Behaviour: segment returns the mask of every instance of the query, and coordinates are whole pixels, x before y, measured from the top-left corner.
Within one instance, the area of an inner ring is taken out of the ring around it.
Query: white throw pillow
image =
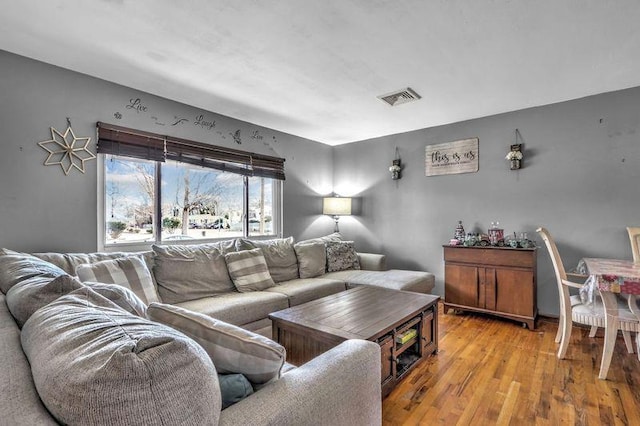
[[[275,283],[270,275],[266,261],[261,248],[255,248],[257,249],[247,250],[225,254],[225,259],[228,271],[235,286],[239,292],[245,292],[258,291],[275,286]]]
[[[169,326],[187,335],[203,347],[210,357],[218,373],[224,374],[235,373],[243,374],[252,384],[262,384],[275,378],[279,378],[286,356],[285,348],[272,340],[258,334],[212,318],[206,315],[172,305],[154,303],[148,306],[147,315],[149,319]]]
[[[151,274],[144,261],[138,256],[127,257],[103,261],[92,264],[82,264],[77,266],[76,273],[82,282],[97,282],[109,284],[116,284],[128,288],[146,304],[154,302],[160,302]]]

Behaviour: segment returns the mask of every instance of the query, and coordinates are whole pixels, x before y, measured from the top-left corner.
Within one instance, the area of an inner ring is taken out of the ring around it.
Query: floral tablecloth
[[[595,282],[593,284],[597,285],[598,289],[602,291],[609,291],[615,293],[640,294],[640,264],[636,264],[629,260],[604,259],[596,258],[585,258],[584,260],[589,274]]]

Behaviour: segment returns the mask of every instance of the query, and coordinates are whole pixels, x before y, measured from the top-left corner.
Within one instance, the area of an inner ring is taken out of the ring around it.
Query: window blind
[[[205,143],[161,135],[98,122],[97,126],[98,136],[97,152],[102,153],[158,161],[172,160],[247,176],[266,177],[285,181],[284,164],[285,159],[282,158],[211,145]]]
[[[97,141],[97,153],[116,155],[148,160],[165,162],[164,138],[148,133],[113,125],[109,125],[98,122],[97,127],[98,136]]]

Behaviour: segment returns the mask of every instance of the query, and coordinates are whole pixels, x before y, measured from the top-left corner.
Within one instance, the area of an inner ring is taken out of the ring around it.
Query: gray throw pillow
[[[354,269],[359,271],[360,267],[358,258],[353,241],[330,241],[326,243],[327,271],[331,272]]]
[[[211,244],[152,246],[155,256],[155,266],[153,271],[157,282],[159,295],[164,303],[178,303],[235,291],[233,283],[228,273],[224,256],[227,253],[236,251],[234,240]]]
[[[35,312],[25,324],[21,333],[22,347],[30,363],[34,382],[40,398],[57,421],[63,424],[90,425],[165,425],[172,424],[191,425],[218,424],[221,406],[220,391],[215,368],[205,351],[195,342],[172,328],[129,314],[87,286],[60,298]]]
[[[261,248],[267,264],[272,279],[275,283],[291,280],[298,278],[298,265],[292,237],[280,239],[260,240],[238,239],[236,245],[237,251],[245,250],[249,250],[257,248]]]
[[[222,399],[222,408],[223,410],[232,405],[240,401],[253,393],[253,389],[250,383],[244,375],[240,374],[219,374],[218,377]]]
[[[296,243],[294,246],[298,262],[299,274],[299,278],[311,278],[320,276],[325,273],[326,263],[326,251],[324,242],[317,242],[313,243]]]
[[[13,286],[8,292],[6,296],[6,302],[9,309],[20,329],[35,311],[57,299],[75,290],[83,287],[83,284],[77,279],[66,274],[54,278],[43,276],[37,276],[22,281]]]
[[[19,282],[33,277],[40,276],[54,278],[66,274],[63,270],[50,263],[27,254],[8,254],[4,255],[0,255],[0,290],[6,295],[9,289]]]

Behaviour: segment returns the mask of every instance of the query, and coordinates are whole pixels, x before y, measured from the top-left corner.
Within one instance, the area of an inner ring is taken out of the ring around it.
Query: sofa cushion
[[[335,232],[333,233],[325,236],[304,240],[302,240],[297,243],[302,244],[308,244],[315,243],[319,242],[324,243],[331,241],[342,241],[342,236],[339,232]]]
[[[298,265],[296,255],[293,244],[293,237],[281,239],[259,240],[238,239],[236,244],[237,250],[248,250],[257,248],[261,248],[272,278],[276,283],[293,279],[298,278]]]
[[[107,252],[85,253],[63,253],[49,252],[33,253],[32,255],[55,265],[62,269],[70,275],[74,275],[78,265],[83,264],[90,264],[99,262],[105,260],[109,260],[136,255],[141,257],[145,262],[150,271],[154,263],[154,252],[149,250],[140,252]]]
[[[263,291],[259,292],[254,292],[242,293],[236,292],[179,303],[177,305],[193,311],[199,312],[217,319],[236,325],[242,325],[260,320],[268,317],[268,313],[288,308],[289,306],[287,297],[282,294]]]
[[[35,384],[42,401],[58,421],[65,424],[107,425],[124,424],[130,425],[139,424],[152,425],[183,424],[188,425],[217,424],[221,405],[218,380],[214,366],[205,351],[191,339],[169,327],[129,314],[89,288],[85,287],[62,297],[34,313],[22,329],[22,347],[30,362]]]
[[[326,252],[325,243],[321,242],[317,242],[313,243],[298,243],[294,244],[294,248],[298,262],[298,270],[300,279],[311,278],[323,275],[325,273],[326,263]]]
[[[328,241],[326,244],[327,270],[329,272],[339,271],[353,269],[358,270],[360,267],[353,241]]]
[[[235,251],[235,240],[210,244],[153,246],[156,264],[153,271],[157,282],[159,295],[164,303],[177,303],[225,293],[236,290],[227,270],[224,254]]]
[[[17,324],[21,328],[33,313],[42,307],[67,294],[84,286],[79,280],[65,273],[55,278],[40,276],[33,277],[22,281],[13,286],[8,292],[6,298],[7,305]]]
[[[0,370],[0,425],[59,425],[41,402],[33,382],[30,366],[21,346],[20,339],[20,331],[8,310],[5,300],[5,295],[0,292],[0,356],[3,366]]]
[[[236,289],[240,292],[260,291],[276,285],[271,277],[267,264],[260,248],[250,250],[246,250],[225,254],[225,259],[228,271]]]
[[[284,348],[272,340],[234,325],[217,320],[203,314],[191,311],[177,306],[153,303],[148,307],[148,319],[168,325],[185,334],[200,344],[209,355],[218,372],[222,374],[233,373],[243,374],[251,383],[262,384],[280,376],[280,372],[284,363],[286,353]]]
[[[147,305],[134,293],[129,289],[121,285],[93,282],[85,282],[84,285],[89,286],[94,291],[116,304],[117,306],[134,315],[146,318]]]
[[[316,278],[312,279],[298,279],[289,281],[268,289],[267,291],[284,294],[288,297],[290,306],[295,306],[313,300],[346,290],[345,282],[340,280],[321,278]]]
[[[76,272],[80,280],[84,282],[96,282],[121,285],[133,291],[146,304],[160,301],[149,270],[144,262],[140,257],[134,256],[125,257],[101,261],[94,264],[81,264],[76,268]]]
[[[27,254],[6,254],[0,256],[0,289],[5,295],[9,289],[19,282],[34,277],[39,276],[53,278],[66,274],[63,270],[52,264]]]
[[[430,294],[435,285],[435,278],[433,274],[426,272],[419,271],[397,270],[393,270],[381,271],[349,270],[328,273],[324,276],[328,278],[342,280],[347,283],[347,288],[352,288],[359,285],[371,285],[396,290],[402,290]]]

